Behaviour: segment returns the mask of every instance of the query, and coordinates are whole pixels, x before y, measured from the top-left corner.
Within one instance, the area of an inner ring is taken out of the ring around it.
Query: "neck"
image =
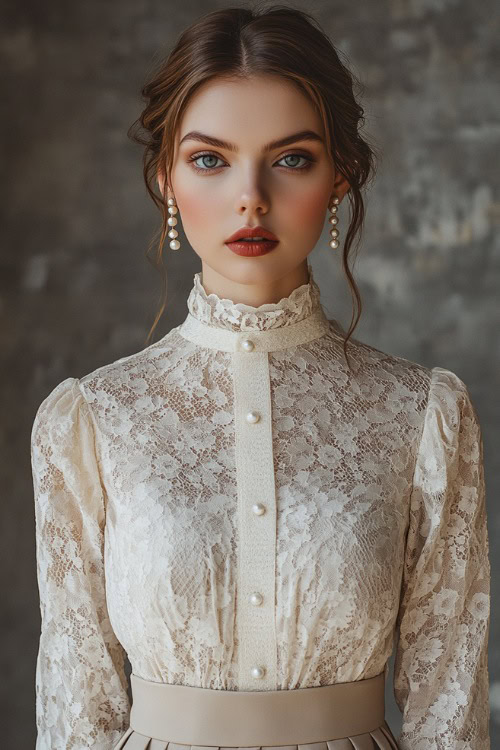
[[[301,264],[281,278],[271,280],[267,279],[242,283],[225,277],[203,262],[200,279],[207,295],[215,294],[222,299],[229,299],[235,303],[240,303],[255,307],[265,304],[273,304],[290,295],[295,288],[308,283],[310,277],[307,258]]]

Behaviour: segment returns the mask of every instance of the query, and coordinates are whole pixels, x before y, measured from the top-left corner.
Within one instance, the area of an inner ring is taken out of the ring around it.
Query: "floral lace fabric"
[[[347,347],[354,373],[345,364],[341,326],[324,315],[311,267],[309,281],[280,301],[255,308],[205,293],[198,273],[189,297],[187,320],[150,346],[79,378],[69,377],[57,385],[40,405],[32,427],[31,450],[35,502],[37,570],[42,624],[36,670],[37,750],[111,750],[128,728],[130,707],[124,663],[127,654],[134,673],[147,680],[226,690],[294,689],[371,678],[385,669],[395,643],[394,692],[404,720],[398,744],[402,750],[489,750],[488,646],[490,574],[481,428],[466,386],[454,372],[438,367],[430,369],[351,338]],[[263,595],[260,607],[249,602],[249,592]],[[264,667],[264,677],[253,677],[254,666]]]
[[[188,298],[187,305],[189,312],[199,320],[209,325],[235,331],[244,331],[267,330],[284,326],[289,326],[306,318],[320,305],[320,290],[313,277],[311,267],[309,265],[309,282],[294,289],[288,297],[284,297],[277,303],[269,303],[256,307],[240,303],[234,303],[229,299],[221,298],[215,294],[207,294],[201,280],[201,272],[195,274],[193,287]]]

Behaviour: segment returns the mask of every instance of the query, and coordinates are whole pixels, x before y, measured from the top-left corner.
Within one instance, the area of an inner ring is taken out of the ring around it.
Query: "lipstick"
[[[265,240],[267,241],[245,241],[226,243],[229,248],[236,254],[241,256],[252,257],[263,255],[271,251],[279,242]]]
[[[278,239],[273,233],[261,226],[250,227],[246,225],[238,230],[226,240],[226,245],[236,254],[241,256],[252,257],[260,256],[269,252],[280,243]]]

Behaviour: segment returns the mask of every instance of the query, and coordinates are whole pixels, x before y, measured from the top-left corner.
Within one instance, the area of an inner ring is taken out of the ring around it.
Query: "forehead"
[[[292,132],[310,129],[324,135],[322,120],[309,98],[292,82],[276,75],[265,75],[242,80],[218,78],[205,82],[189,101],[177,132],[177,143],[190,130],[200,130],[242,146],[260,146],[264,143]]]

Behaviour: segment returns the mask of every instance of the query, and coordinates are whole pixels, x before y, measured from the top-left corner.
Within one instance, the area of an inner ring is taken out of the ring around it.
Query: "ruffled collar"
[[[207,294],[201,280],[201,272],[197,272],[194,276],[194,283],[187,301],[188,310],[194,318],[207,325],[218,328],[233,331],[262,331],[290,326],[308,318],[320,308],[320,290],[313,278],[312,269],[308,262],[309,281],[293,290],[289,296],[285,297],[274,303],[266,303],[256,307],[242,303],[236,303],[229,299],[220,297],[214,293]]]

